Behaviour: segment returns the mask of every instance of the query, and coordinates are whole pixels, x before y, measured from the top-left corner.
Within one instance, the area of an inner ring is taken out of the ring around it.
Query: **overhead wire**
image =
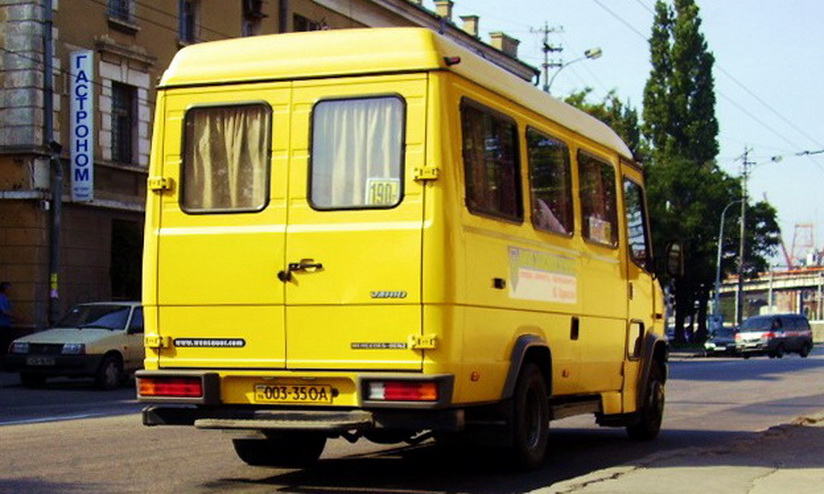
[[[782,140],[798,149],[802,149],[803,147],[792,141],[784,135],[755,116],[743,106],[728,96],[722,91],[717,88],[714,90],[724,99]],[[716,62],[713,66],[718,68],[723,74],[727,76],[764,106],[786,123],[790,123],[791,127],[821,147],[817,141],[799,129],[787,119],[736,79],[727,71]],[[630,23],[624,19],[618,14],[609,8],[600,0],[594,0],[592,1],[633,32],[646,41],[647,37],[643,34]],[[816,159],[808,155],[808,158],[824,173],[824,167]],[[640,0],[634,0],[650,11],[652,10]]]

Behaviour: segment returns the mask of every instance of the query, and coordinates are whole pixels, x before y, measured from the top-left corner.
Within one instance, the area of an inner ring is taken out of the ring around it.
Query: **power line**
[[[809,136],[804,132],[799,130],[790,120],[784,117],[762,99],[755,94],[731,75],[716,62],[714,66],[740,86],[760,103],[781,119],[820,147],[824,147],[818,144],[816,140]],[[716,92],[723,98],[768,130],[781,139],[797,149],[803,148],[794,143],[785,136],[756,117],[750,112],[723,92],[716,88]],[[621,16],[603,4],[601,0],[593,0],[593,2],[599,6],[628,28],[635,33],[641,38],[647,41],[647,37],[643,34],[630,23],[622,18]],[[811,157],[811,161],[821,170],[824,172],[824,167],[818,162]],[[642,5],[648,10],[647,5]],[[640,4],[642,0],[636,0]]]

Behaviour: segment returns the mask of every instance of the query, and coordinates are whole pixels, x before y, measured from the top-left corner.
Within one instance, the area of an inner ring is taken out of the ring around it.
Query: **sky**
[[[741,175],[744,150],[749,149],[750,171],[749,189],[751,200],[767,200],[776,208],[784,242],[791,255],[806,255],[802,246],[812,243],[816,250],[824,249],[824,99],[820,90],[824,82],[824,2],[817,0],[697,0],[702,22],[701,29],[715,60],[716,115],[720,124],[718,166],[736,178]],[[549,35],[550,44],[563,46],[563,53],[554,56],[566,62],[580,57],[589,48],[600,47],[604,54],[598,59],[575,62],[558,73],[551,87],[553,95],[563,96],[586,87],[593,87],[591,101],[601,101],[610,90],[641,111],[643,89],[650,71],[648,40],[653,18],[655,0],[454,0],[453,19],[460,26],[460,15],[478,15],[481,38],[488,43],[488,32],[502,31],[520,40],[519,58],[538,68],[543,61],[542,34],[538,31],[547,25],[558,32]],[[424,7],[434,10],[433,0],[424,0]],[[786,264],[780,252],[773,262]],[[821,154],[798,155],[822,150]]]

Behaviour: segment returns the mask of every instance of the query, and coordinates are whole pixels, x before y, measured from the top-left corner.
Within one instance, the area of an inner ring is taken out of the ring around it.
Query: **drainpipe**
[[[51,215],[49,255],[49,322],[52,326],[58,319],[60,315],[59,295],[60,249],[60,237],[62,218],[62,205],[63,173],[60,157],[61,145],[53,140],[54,128],[54,121],[53,100],[54,96],[53,77],[53,0],[45,0],[44,25],[45,30],[44,37],[44,141],[45,146],[49,151],[49,160],[53,173],[51,184]]]
[[[279,25],[279,32],[284,33],[288,32],[289,21],[288,17],[289,7],[289,0],[279,0],[279,9],[278,13]]]

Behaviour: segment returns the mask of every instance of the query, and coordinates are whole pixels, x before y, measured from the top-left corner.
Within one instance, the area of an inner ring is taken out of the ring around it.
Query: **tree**
[[[611,90],[602,101],[597,103],[587,101],[592,92],[592,88],[587,88],[574,92],[565,98],[565,102],[584,111],[608,125],[620,136],[630,149],[635,160],[639,162],[646,162],[649,155],[649,149],[642,135],[639,119],[638,112],[629,102],[624,103],[616,95],[616,90]]]
[[[685,323],[688,319],[700,338],[706,333],[707,302],[715,273],[715,261],[718,238],[718,224],[723,207],[741,196],[741,183],[721,170],[715,161],[718,151],[718,122],[715,116],[715,95],[712,71],[714,58],[700,29],[699,9],[693,0],[675,0],[672,7],[662,0],[657,0],[650,41],[651,72],[644,91],[643,133],[651,148],[651,159],[647,168],[648,198],[655,249],[659,253],[670,239],[680,239],[683,243],[687,267],[685,276],[675,281],[676,311],[676,341],[685,341]],[[777,243],[778,228],[775,219],[775,210],[764,202],[749,207],[759,210],[751,221],[748,214],[748,246],[751,272],[765,263],[763,255],[771,253]],[[733,258],[737,244],[730,244],[729,239],[738,236],[724,235],[724,259]],[[721,267],[730,270],[730,262]]]

